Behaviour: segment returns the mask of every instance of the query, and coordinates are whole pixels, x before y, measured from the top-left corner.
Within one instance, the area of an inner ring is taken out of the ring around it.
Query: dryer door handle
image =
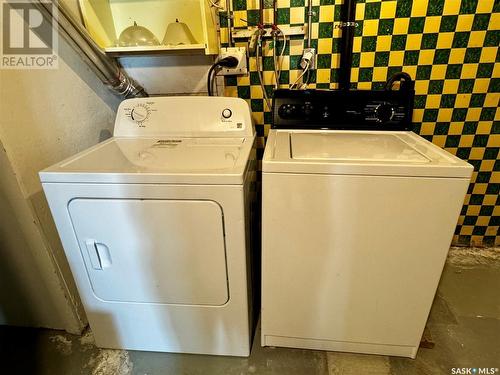
[[[104,243],[99,243],[92,239],[87,239],[85,243],[89,258],[93,269],[98,270],[102,270],[111,267],[112,263],[110,252],[108,247]]]

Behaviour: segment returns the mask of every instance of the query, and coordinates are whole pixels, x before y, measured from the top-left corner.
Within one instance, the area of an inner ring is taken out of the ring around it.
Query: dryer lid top
[[[183,183],[206,184],[239,184],[243,183],[244,174],[250,154],[254,137],[244,138],[208,138],[182,137],[146,138],[114,137],[55,165],[40,172],[42,182],[78,182],[101,183]]]
[[[339,174],[430,177],[470,177],[472,173],[472,166],[414,133],[409,131],[353,131],[331,130],[271,130],[268,140],[263,161],[263,172],[280,173]]]

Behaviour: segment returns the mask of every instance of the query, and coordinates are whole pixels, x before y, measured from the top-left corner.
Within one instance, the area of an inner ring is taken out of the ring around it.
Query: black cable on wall
[[[353,50],[353,43],[355,28],[355,22],[356,0],[344,0],[342,7],[341,16],[342,36],[341,40],[340,53],[341,53],[340,60],[339,85],[339,89],[344,90],[348,90],[350,87],[350,80]]]

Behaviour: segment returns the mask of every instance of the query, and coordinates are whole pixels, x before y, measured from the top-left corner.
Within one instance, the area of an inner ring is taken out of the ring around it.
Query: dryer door
[[[227,273],[222,209],[216,202],[200,200],[151,200],[129,199],[73,199],[68,208],[94,294],[103,301],[200,305],[224,305],[228,299]]]

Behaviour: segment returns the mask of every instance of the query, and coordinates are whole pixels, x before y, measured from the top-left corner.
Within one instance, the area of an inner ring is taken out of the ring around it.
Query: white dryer
[[[244,100],[234,98],[196,97],[158,97],[125,100],[119,107],[112,138],[40,172],[41,180],[98,347],[138,350],[249,356],[251,338],[250,269],[250,219],[255,190],[255,134],[248,105]]]
[[[386,92],[385,99],[373,98],[364,93],[296,92],[278,92],[275,98],[274,127],[269,134],[263,160],[262,283],[262,345],[292,347],[415,357],[438,284],[472,172],[473,167],[410,131],[390,130],[405,127],[411,117],[404,101],[399,101],[396,93]],[[374,130],[353,130],[357,127]],[[342,130],[325,130],[337,127]]]

